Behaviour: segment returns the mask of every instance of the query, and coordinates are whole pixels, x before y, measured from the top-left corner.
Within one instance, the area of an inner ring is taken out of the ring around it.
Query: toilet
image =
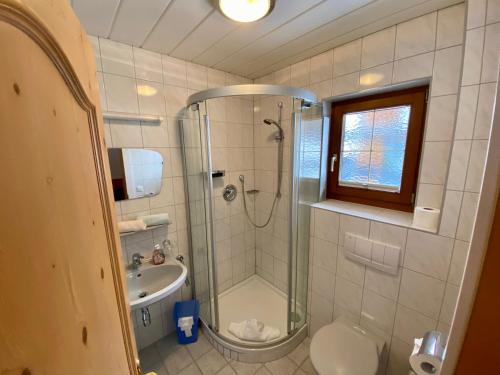
[[[339,317],[334,322],[319,329],[313,337],[310,346],[310,359],[316,371],[321,375],[376,375],[379,367],[379,359],[383,351],[385,345],[384,341],[343,317]]]

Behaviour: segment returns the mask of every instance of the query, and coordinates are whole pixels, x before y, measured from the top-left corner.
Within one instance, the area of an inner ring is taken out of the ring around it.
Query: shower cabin
[[[328,125],[322,105],[317,103],[315,95],[307,90],[282,86],[249,84],[220,87],[199,92],[189,96],[185,117],[180,121],[188,211],[191,267],[194,297],[200,302],[200,315],[207,337],[221,353],[231,358],[249,362],[275,360],[290,351],[307,335],[310,205],[320,200],[326,166],[322,151],[326,149]],[[263,341],[250,341],[239,338],[230,332],[229,324],[256,319],[277,330],[271,339]]]

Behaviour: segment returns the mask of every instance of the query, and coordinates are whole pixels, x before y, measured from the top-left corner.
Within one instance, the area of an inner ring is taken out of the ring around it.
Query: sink
[[[178,290],[182,285],[186,279],[187,273],[187,268],[181,263],[175,260],[167,260],[164,264],[158,265],[146,264],[142,265],[136,270],[129,272],[126,276],[128,290],[129,302],[132,309],[136,309],[144,307],[162,299]]]

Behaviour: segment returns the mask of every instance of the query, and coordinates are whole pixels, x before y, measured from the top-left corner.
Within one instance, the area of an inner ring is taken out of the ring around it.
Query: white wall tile
[[[284,85],[290,85],[291,79],[291,67],[289,66],[275,72],[274,74],[273,81],[275,84]]]
[[[463,33],[465,18],[465,4],[460,4],[438,11],[437,33],[436,48],[441,49],[463,43]]]
[[[362,294],[362,287],[340,277],[337,277],[335,284],[335,305],[340,307],[357,316],[359,316],[361,310]]]
[[[463,167],[468,164],[469,157],[471,145],[471,140],[464,140],[462,141],[455,141],[453,144],[453,148],[451,157],[448,177],[447,184],[447,189],[458,190],[463,190],[465,183],[466,176],[467,170]]]
[[[460,76],[461,76],[462,56],[462,47],[460,46],[453,47],[436,51],[433,72],[433,76],[431,88],[431,96],[438,96],[458,93]]]
[[[183,87],[187,87],[187,73],[186,62],[175,58],[164,55],[162,55],[163,76],[163,80],[164,84]]]
[[[488,141],[484,140],[473,140],[470,154],[469,163],[467,169],[467,176],[465,184],[465,189],[466,191],[479,193],[483,179],[483,175],[486,158],[486,155],[488,147]]]
[[[187,63],[187,85],[188,89],[197,91],[205,89],[208,87],[208,81],[207,68],[203,66],[196,64],[191,63]]]
[[[450,266],[450,269],[448,277],[448,282],[458,286],[461,283],[464,271],[468,253],[469,249],[469,243],[464,241],[455,240],[453,254]]]
[[[292,86],[297,87],[306,87],[309,83],[310,61],[310,59],[308,59],[292,65],[291,68],[291,82]]]
[[[368,267],[366,270],[364,287],[380,295],[393,300],[397,300],[398,296],[401,272],[397,275],[393,275],[380,271],[373,269]]]
[[[454,129],[457,103],[457,95],[446,95],[448,96],[433,97],[430,102],[426,127],[425,136],[425,141],[451,141],[453,137],[453,133]]]
[[[99,42],[99,38],[94,36],[88,35],[89,43],[90,41],[93,50],[97,72],[102,72],[102,63],[101,59]]]
[[[475,118],[479,92],[479,85],[461,87],[455,131],[455,139],[472,139],[473,135]]]
[[[362,39],[361,68],[364,69],[394,61],[394,57],[395,43],[396,27],[391,27],[369,35]]]
[[[146,80],[158,82],[163,83],[162,59],[160,54],[146,50],[134,47],[133,49],[135,68],[135,72],[136,78]]]
[[[484,28],[479,28],[477,29],[469,30],[466,34],[466,41],[465,46],[463,67],[462,80],[462,85],[470,85],[479,83],[480,79],[482,64],[482,59],[484,39]]]
[[[346,44],[342,46],[335,48],[333,54],[333,76],[336,77],[350,73],[358,71],[360,69],[361,57],[361,40],[359,39],[352,42]]]
[[[317,238],[313,238],[314,243],[313,260],[313,264],[324,268],[333,272],[336,270],[337,254],[337,245],[331,242],[327,241]]]
[[[331,79],[333,75],[333,49],[313,57],[310,60],[310,82],[311,84]],[[275,80],[277,76],[275,73]]]
[[[427,52],[431,51],[435,49],[437,14],[434,12],[397,25],[396,40],[396,59],[399,59]]]
[[[133,53],[131,46],[109,40],[110,39],[99,38],[103,72],[116,74],[131,77],[135,76]]]
[[[360,71],[360,89],[366,89],[376,87],[380,87],[385,86],[390,84],[392,80],[393,68],[393,62],[386,64],[363,70]]]
[[[418,206],[422,206],[429,207],[438,208],[442,205],[444,186],[442,185],[430,184],[420,183],[418,186],[416,204]]]
[[[393,337],[390,348],[390,353],[387,370],[387,375],[398,375],[405,374],[409,373],[410,367],[408,358],[412,352],[414,343],[409,344],[401,340],[396,337]]]
[[[453,238],[456,234],[460,209],[463,193],[462,191],[447,190],[442,210],[441,221],[439,228],[439,235]]]
[[[407,81],[422,78],[431,77],[433,68],[434,60],[434,52],[431,52],[411,57],[398,60],[394,61],[393,82],[395,83]]]
[[[357,91],[359,87],[359,71],[354,73],[345,75],[334,78],[332,84],[332,95],[336,96]]]
[[[446,280],[454,243],[453,239],[414,230],[409,230],[408,235],[405,257],[404,262],[404,266],[410,269],[442,280]]]
[[[498,74],[500,51],[498,47],[500,44],[500,23],[487,25],[485,33],[484,46],[482,66],[481,77],[481,82],[485,83],[488,82],[493,82],[497,80]]]
[[[459,291],[459,287],[451,284],[446,284],[445,294],[443,300],[443,304],[440,312],[439,321],[449,324],[453,323],[452,322],[454,312],[458,298]]]
[[[143,147],[143,144],[140,124],[137,122],[123,122],[112,120],[110,123],[111,136],[113,140],[113,147]]]
[[[136,80],[139,107],[139,111],[141,114],[160,115],[166,115],[165,106],[165,100],[163,86],[161,83],[154,82],[141,80]]]
[[[361,323],[366,322],[369,324],[374,326],[387,333],[392,333],[393,326],[396,309],[396,302],[381,296],[368,290],[364,290],[363,297],[361,315]]]
[[[424,142],[423,154],[421,164],[420,177],[419,182],[443,185],[445,182],[448,164],[450,147],[450,142]]]
[[[317,266],[313,266],[312,283],[312,291],[331,301],[332,306],[333,304],[334,293],[335,281],[335,274],[329,271],[322,267]]]
[[[407,307],[417,311],[433,319],[437,319],[438,317],[444,292],[445,284],[443,281],[406,269],[403,269],[402,277],[399,295],[399,303]]]
[[[337,275],[343,278],[360,286],[364,285],[365,266],[351,260],[345,257],[343,248],[339,248],[339,251],[337,259]]]
[[[467,29],[477,28],[484,25],[486,16],[487,0],[468,0],[467,23]]]
[[[472,233],[473,225],[475,220],[479,195],[480,194],[474,193],[465,192],[463,196],[462,204],[460,214],[456,238],[465,241],[470,241]]]
[[[365,219],[347,215],[340,215],[339,234],[339,245],[343,246],[344,242],[345,233],[348,232],[363,237],[368,238],[369,235],[370,221]]]
[[[330,211],[318,209],[314,209],[315,221],[315,237],[326,240],[333,243],[338,243],[339,215]]]
[[[435,329],[437,324],[437,321],[421,314],[416,311],[401,305],[398,305],[395,320],[394,331],[394,335],[401,340],[408,344],[413,345],[413,340],[416,338],[421,338],[428,331]]]
[[[138,101],[136,83],[134,79],[105,73],[104,76],[104,83],[106,91],[107,102],[109,111],[113,111],[127,113],[138,113]]]
[[[486,23],[489,24],[496,22],[500,22],[500,2],[497,0],[489,0],[487,6]]]
[[[496,83],[491,83],[489,84],[484,84],[480,85],[479,92],[477,111],[473,137],[475,139],[488,139],[489,137],[492,121],[492,117],[495,98]]]

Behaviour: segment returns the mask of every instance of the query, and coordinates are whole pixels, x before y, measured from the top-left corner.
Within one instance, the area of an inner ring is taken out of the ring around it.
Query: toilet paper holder
[[[438,374],[445,356],[446,349],[444,337],[440,331],[430,331],[425,333],[424,337],[421,339],[416,339],[414,348],[410,358],[410,365],[417,374]]]

